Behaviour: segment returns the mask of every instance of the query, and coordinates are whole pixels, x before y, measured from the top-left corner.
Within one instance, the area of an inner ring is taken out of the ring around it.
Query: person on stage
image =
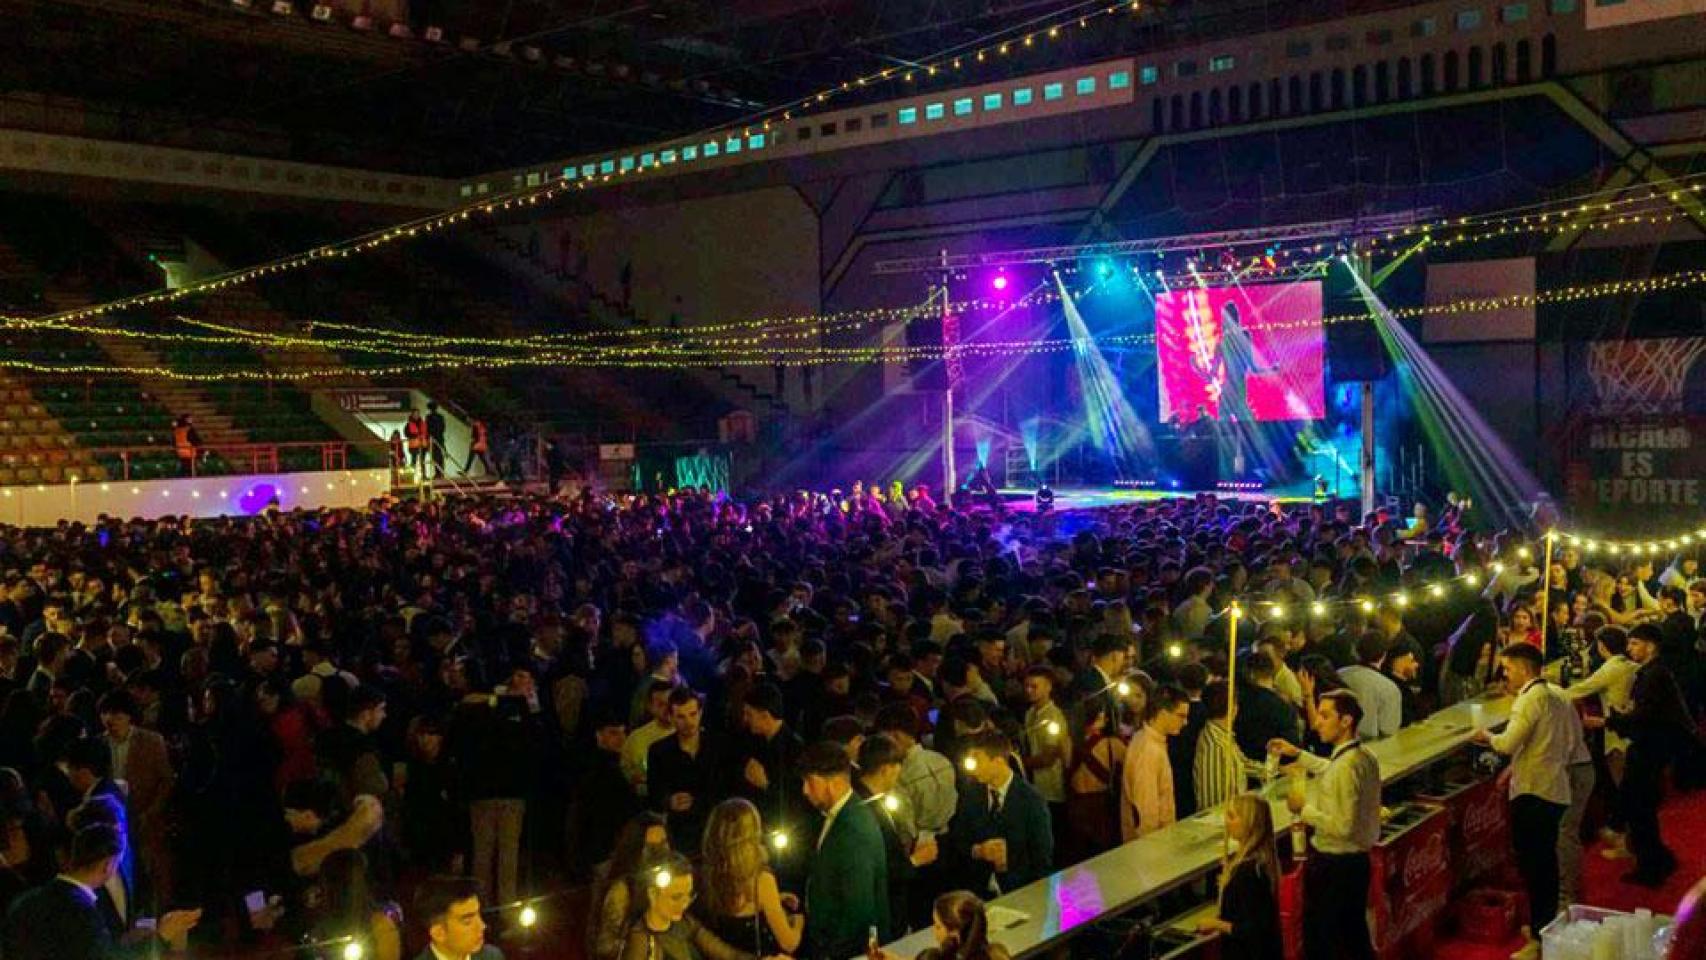
[[[1242,325],[1240,311],[1236,302],[1228,301],[1222,307],[1219,341],[1213,359],[1204,366],[1200,354],[1193,357],[1198,371],[1207,382],[1210,395],[1215,398],[1215,419],[1222,421],[1233,419],[1240,423],[1253,422],[1254,416],[1248,405],[1247,380],[1248,376],[1270,373],[1278,368],[1270,362],[1262,363],[1249,332]]]

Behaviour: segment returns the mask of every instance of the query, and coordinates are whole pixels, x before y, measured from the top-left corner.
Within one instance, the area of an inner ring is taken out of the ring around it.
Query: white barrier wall
[[[361,507],[390,491],[390,472],[386,468],[261,475],[240,475],[143,481],[99,481],[45,485],[23,485],[0,488],[0,523],[28,527],[51,527],[63,520],[91,523],[101,516],[154,519],[166,515],[208,518],[259,514],[275,497],[281,510]]]

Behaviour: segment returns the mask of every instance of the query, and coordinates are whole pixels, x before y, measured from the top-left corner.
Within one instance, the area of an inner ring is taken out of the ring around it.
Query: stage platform
[[[1274,501],[1286,504],[1307,503],[1316,500],[1307,485],[1297,487],[1277,488],[1196,490],[1150,487],[1063,487],[1055,489],[1054,509],[1058,511],[1103,508],[1172,499],[1188,499],[1206,493],[1223,500],[1264,503]],[[999,492],[1007,509],[1026,512],[1035,511],[1034,488],[1001,488]]]

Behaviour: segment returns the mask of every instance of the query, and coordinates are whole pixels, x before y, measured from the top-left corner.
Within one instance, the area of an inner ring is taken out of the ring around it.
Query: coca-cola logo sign
[[[1481,835],[1501,830],[1505,816],[1505,807],[1503,798],[1493,791],[1488,792],[1477,801],[1466,805],[1463,811],[1463,832],[1467,835]]]
[[[1402,877],[1405,888],[1413,888],[1446,871],[1448,862],[1448,852],[1443,831],[1430,831],[1425,839],[1413,849],[1404,864]]]

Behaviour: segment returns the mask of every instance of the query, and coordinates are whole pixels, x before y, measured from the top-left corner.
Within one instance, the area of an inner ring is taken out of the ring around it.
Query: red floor
[[[1671,793],[1660,813],[1664,839],[1682,864],[1663,888],[1655,890],[1621,882],[1620,877],[1634,866],[1631,860],[1606,860],[1600,854],[1603,842],[1593,842],[1584,853],[1582,902],[1596,906],[1627,911],[1645,907],[1659,914],[1674,914],[1682,897],[1706,872],[1706,789],[1686,794]],[[1521,945],[1519,938],[1499,947],[1443,937],[1436,944],[1433,955],[1437,960],[1504,960]]]

